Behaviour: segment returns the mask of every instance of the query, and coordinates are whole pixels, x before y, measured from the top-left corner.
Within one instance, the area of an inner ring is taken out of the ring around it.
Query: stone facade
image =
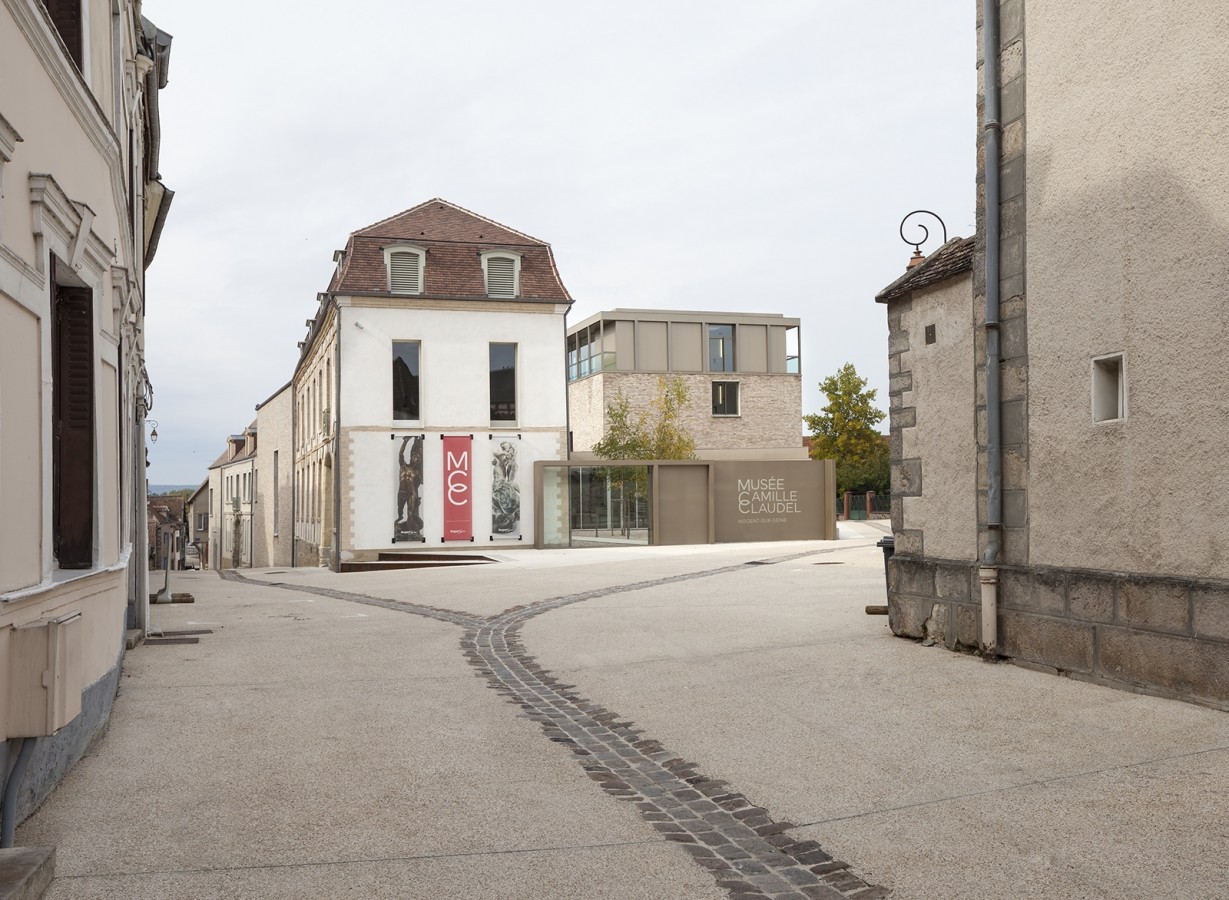
[[[723,456],[722,451],[753,454],[772,449],[789,452],[795,458],[805,458],[805,451],[801,449],[801,382],[799,376],[755,375],[742,373],[692,374],[672,373],[669,377],[679,377],[687,387],[689,400],[680,417],[680,425],[695,439],[698,457],[707,458]],[[628,398],[633,409],[648,409],[659,394],[660,379],[667,375],[610,372],[596,375],[574,383],[569,411],[575,450],[588,450],[606,432],[606,407],[621,393]],[[713,416],[711,408],[711,384],[715,381],[735,381],[739,384],[740,412],[738,416]]]
[[[629,400],[633,412],[648,410],[659,395],[662,378],[680,378],[688,390],[688,402],[681,415],[681,425],[695,440],[697,456],[708,459],[730,458],[807,459],[802,440],[802,397],[797,352],[799,321],[776,314],[617,309],[598,314],[568,328],[569,383],[568,388],[569,420],[574,458],[586,459],[607,430],[607,408],[621,394]],[[737,415],[714,413],[713,383],[736,383],[738,396]],[[724,365],[712,363],[711,327],[728,329],[728,344],[719,352]]]
[[[1224,708],[1229,677],[1229,582],[1043,566],[1001,566],[999,586],[999,643],[1003,657],[1084,680],[1177,697]],[[890,626],[898,636],[933,639],[952,649],[974,650],[978,646],[980,619],[978,571],[976,564],[903,554],[893,557],[889,570]]]
[[[1150,11],[1125,22],[1110,2],[1073,5],[1047,0],[1005,0],[999,4],[1002,153],[1000,161],[1002,542],[998,571],[998,652],[1012,661],[1102,683],[1229,708],[1229,565],[1215,503],[1182,503],[1183,495],[1224,496],[1229,482],[1220,454],[1227,434],[1223,418],[1208,414],[1207,400],[1228,388],[1220,359],[1229,335],[1221,287],[1229,278],[1224,246],[1229,174],[1208,164],[1207,147],[1195,138],[1229,83],[1220,66],[1211,85],[1206,64],[1229,37],[1229,13],[1184,8]],[[971,511],[927,518],[917,506],[935,482],[969,463],[930,437],[918,442],[924,420],[945,408],[944,398],[921,396],[943,380],[920,372],[916,313],[926,294],[897,282],[879,296],[888,303],[896,554],[889,568],[890,625],[895,633],[971,650],[981,644],[979,561],[987,545],[984,132],[979,129],[978,234],[972,265],[972,302],[963,339],[973,358],[972,393],[964,396],[975,413],[973,488],[960,490]],[[1107,381],[1098,379],[1098,360],[1116,359],[1109,383],[1112,414],[1100,412]],[[1155,60],[1125,88],[1120,59]],[[1071,33],[1097,33],[1094,53],[1072,46]],[[977,547],[957,552],[971,518],[976,522]],[[969,308],[953,296],[950,309]],[[983,77],[977,104],[984,111]]]
[[[252,563],[255,567],[285,566],[291,564],[293,457],[293,438],[292,391],[287,384],[257,408],[257,457],[255,462],[256,500],[253,510],[253,540]]]

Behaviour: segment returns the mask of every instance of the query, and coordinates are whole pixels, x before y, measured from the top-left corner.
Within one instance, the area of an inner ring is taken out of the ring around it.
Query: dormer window
[[[423,271],[426,252],[422,248],[409,246],[384,247],[386,267],[388,274],[389,292],[397,294],[406,294],[415,295],[423,293]]]
[[[520,271],[520,255],[504,251],[483,253],[481,257],[487,297],[496,298],[514,298],[520,295],[519,277]]]

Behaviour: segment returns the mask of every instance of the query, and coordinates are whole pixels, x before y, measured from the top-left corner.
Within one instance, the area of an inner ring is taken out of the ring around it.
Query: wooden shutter
[[[92,291],[87,288],[56,286],[53,343],[53,511],[54,550],[60,568],[90,568],[93,563],[94,460],[94,357],[92,313],[93,301]]]
[[[493,297],[515,297],[515,259],[508,257],[488,257],[487,262],[487,295]]]
[[[390,288],[393,293],[421,294],[420,261],[420,254],[411,252],[402,251],[391,253],[389,261],[390,271]]]
[[[80,71],[83,65],[83,45],[81,0],[42,0],[59,35],[76,67]]]

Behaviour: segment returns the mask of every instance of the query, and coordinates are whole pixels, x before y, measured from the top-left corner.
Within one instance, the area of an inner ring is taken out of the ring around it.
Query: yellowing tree
[[[803,416],[811,434],[811,457],[815,459],[833,459],[836,463],[837,491],[868,491],[885,492],[890,489],[889,449],[877,427],[887,414],[872,405],[878,391],[866,388],[868,381],[859,377],[853,364],[847,363],[834,374],[824,379],[819,385],[828,402],[820,414]]]
[[[606,433],[592,448],[595,455],[610,460],[695,459],[695,442],[680,423],[681,414],[689,399],[689,391],[682,378],[675,376],[671,378],[659,377],[658,395],[652,400],[651,408],[634,412],[629,399],[620,391],[606,409],[607,425]],[[613,466],[606,471],[611,485],[617,488],[621,499],[625,534],[631,519],[630,511],[637,498],[644,495],[647,487],[647,469],[643,466]]]
[[[591,448],[597,456],[607,459],[695,459],[695,441],[680,423],[681,414],[689,399],[689,390],[681,377],[675,376],[668,379],[664,377],[659,378],[658,394],[652,402],[651,409],[634,412],[627,397],[620,391],[605,411],[608,423],[605,435]]]

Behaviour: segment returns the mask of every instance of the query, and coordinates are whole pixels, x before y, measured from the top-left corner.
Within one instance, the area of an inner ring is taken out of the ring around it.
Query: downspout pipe
[[[340,440],[341,414],[342,344],[341,312],[334,295],[331,300],[333,306],[336,338],[335,356],[332,385],[325,385],[333,390],[333,395],[330,399],[330,414],[335,424],[331,428],[334,447],[333,454],[334,504],[333,519],[334,545],[332,570],[340,573],[341,527],[340,517],[341,499],[341,444]]]
[[[290,464],[291,468],[291,480],[290,513],[291,520],[290,533],[291,540],[290,565],[293,569],[296,565],[297,539],[297,490],[298,478],[297,467],[298,445],[298,394],[296,380],[298,367],[291,380],[291,419],[292,431]]]
[[[0,849],[11,848],[14,841],[16,822],[17,793],[30,757],[33,751],[36,739],[32,738],[23,738],[17,758],[5,782],[3,797],[3,810],[0,822]]]
[[[981,649],[985,660],[997,658],[998,564],[1002,546],[1002,489],[1000,343],[1000,214],[1001,201],[1000,178],[1001,137],[1000,104],[1000,39],[999,0],[982,0],[982,19],[984,98],[984,179],[985,343],[986,347],[985,378],[987,473],[987,541],[979,569],[982,607]]]

